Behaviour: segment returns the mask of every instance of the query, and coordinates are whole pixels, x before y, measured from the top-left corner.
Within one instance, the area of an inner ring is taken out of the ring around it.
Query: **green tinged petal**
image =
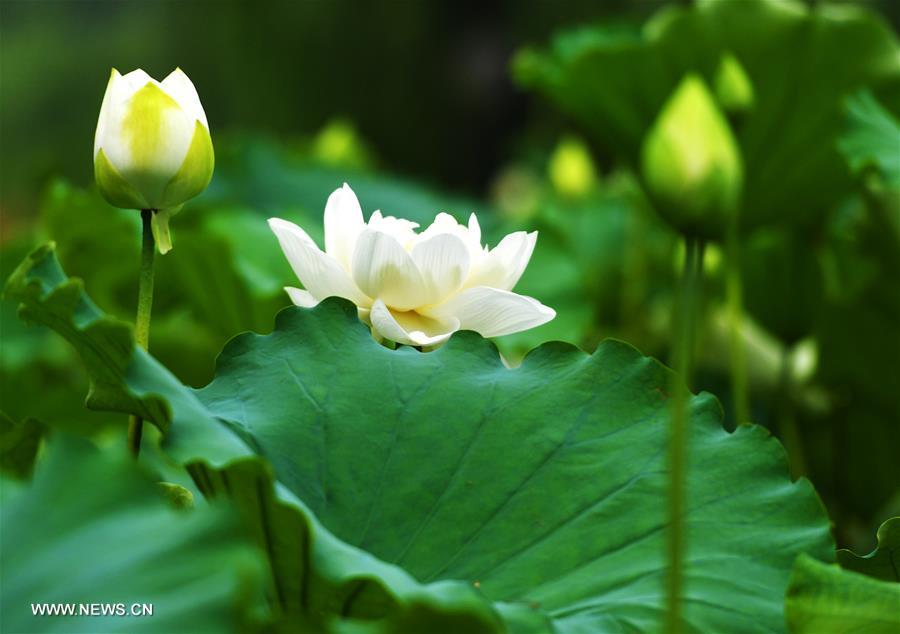
[[[167,184],[175,173],[183,159],[186,143],[191,132],[191,123],[179,104],[156,83],[149,82],[130,98],[121,128],[122,141],[127,148],[130,156],[127,166],[119,166],[120,171],[136,189],[141,192],[151,208],[162,208],[170,205],[164,204],[163,193]]]
[[[214,168],[214,152],[210,134],[204,125],[198,119],[195,123],[195,128],[191,143],[182,165],[166,186],[163,195],[163,207],[179,205],[196,196],[205,190],[211,180]]]
[[[110,204],[116,207],[128,209],[142,209],[150,207],[143,195],[128,183],[111,164],[101,148],[97,154],[94,161],[95,173],[95,179],[102,195]]]
[[[179,104],[161,88],[156,83],[148,83],[131,97],[128,113],[123,120],[122,132],[126,138],[132,153],[134,162],[139,165],[146,164],[153,164],[164,140],[165,127],[164,116],[166,110],[175,109],[180,109]]]
[[[170,219],[181,209],[180,205],[174,208],[157,210],[153,213],[151,221],[151,230],[153,234],[154,241],[160,253],[164,255],[173,248],[169,224]]]

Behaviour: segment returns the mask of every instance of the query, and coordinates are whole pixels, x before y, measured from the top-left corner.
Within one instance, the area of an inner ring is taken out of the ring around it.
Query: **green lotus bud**
[[[210,182],[214,165],[214,154],[206,116],[192,82],[180,69],[176,69],[160,83],[139,69],[123,76],[113,69],[101,107],[95,138],[94,153],[95,178],[100,192],[109,203],[121,208],[154,210],[152,230],[160,252],[165,253],[172,247],[167,221],[186,201],[200,194]]]
[[[731,113],[738,113],[746,111],[752,108],[754,103],[754,91],[752,83],[744,68],[733,54],[727,52],[721,59],[715,76],[715,91],[718,102],[725,111]]]
[[[580,198],[584,196],[594,187],[596,179],[595,170],[588,148],[579,138],[567,137],[560,141],[551,156],[548,169],[550,180],[555,190],[562,195],[571,198]]]
[[[683,233],[708,237],[716,236],[724,230],[728,216],[735,212],[742,182],[742,164],[739,150],[728,123],[702,79],[690,73],[681,82],[665,104],[645,139],[642,150],[642,172],[648,192],[665,219]]]
[[[336,167],[366,168],[371,166],[373,161],[370,152],[354,126],[348,121],[341,119],[335,119],[326,124],[312,140],[311,154],[314,158],[328,165]]]

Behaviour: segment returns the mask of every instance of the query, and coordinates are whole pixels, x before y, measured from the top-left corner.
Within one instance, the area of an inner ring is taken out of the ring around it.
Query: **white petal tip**
[[[275,230],[283,228],[288,228],[294,224],[278,217],[268,218],[267,222],[270,228]]]
[[[317,299],[311,295],[308,291],[293,287],[283,287],[294,305],[306,308],[311,308],[315,306],[319,303]]]

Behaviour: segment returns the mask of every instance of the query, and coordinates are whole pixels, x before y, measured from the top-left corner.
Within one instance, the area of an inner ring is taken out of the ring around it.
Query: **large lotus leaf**
[[[211,493],[245,490],[235,496],[243,506],[256,508],[284,605],[327,616],[339,605],[345,615],[410,617],[414,599],[428,605],[427,618],[471,617],[490,632],[499,613],[514,631],[547,631],[540,615],[547,614],[558,632],[654,629],[663,612],[666,469],[664,460],[670,376],[664,367],[621,342],[607,341],[590,357],[570,346],[549,343],[532,353],[516,371],[503,367],[493,346],[473,333],[461,333],[435,353],[387,349],[375,343],[349,303],[332,298],[314,309],[291,308],[281,312],[271,336],[247,334],[234,339],[220,356],[218,374],[211,386],[195,392],[181,387],[149,356],[137,353],[121,379],[122,403],[157,402],[148,417],[169,430],[167,451],[191,468],[200,487]],[[709,394],[692,398],[689,488],[686,628],[698,631],[781,631],[783,624],[782,600],[792,562],[801,551],[826,560],[834,556],[825,512],[807,480],[790,483],[783,449],[760,427],[742,426],[733,435],[722,430],[720,407]],[[53,298],[73,283],[43,280],[53,253],[44,249],[37,260],[26,263],[7,292],[24,300],[30,318],[70,322],[73,314]],[[238,465],[259,474],[254,455],[266,458],[279,482],[274,502],[249,477],[234,473]],[[89,324],[61,329],[77,347],[92,346],[106,319],[95,312]],[[482,595],[500,603],[492,612],[476,599]]]
[[[57,436],[37,466],[33,482],[24,485],[4,478],[2,484],[0,559],[4,584],[0,606],[0,630],[11,633],[46,632],[84,633],[103,632],[230,632],[247,629],[266,611],[264,558],[247,540],[234,513],[207,505],[187,511],[175,511],[166,504],[153,482],[142,473],[125,452],[100,452],[85,443]],[[32,603],[121,604],[129,612],[133,604],[152,604],[153,616],[33,616]]]
[[[787,593],[785,611],[789,631],[793,634],[814,634],[846,632],[865,634],[893,634],[900,630],[900,584],[882,581],[801,555],[796,562]]]
[[[224,468],[212,468],[204,462],[192,462],[188,468],[201,490],[209,497],[227,496],[251,519],[259,541],[268,553],[276,582],[278,604],[285,610],[289,624],[316,632],[345,620],[368,623],[377,627],[376,631],[491,634],[539,634],[552,632],[547,617],[529,606],[498,603],[491,605],[476,588],[466,583],[445,580],[422,585],[400,568],[378,560],[369,553],[348,544],[335,537],[290,490],[280,484],[274,487],[270,469],[257,458],[230,461]]]
[[[636,165],[643,137],[664,101],[687,71],[699,72],[712,84],[721,57],[730,52],[746,70],[755,91],[755,107],[737,119],[737,133],[746,169],[742,219],[750,226],[788,219],[799,223],[810,220],[849,186],[849,173],[836,147],[843,126],[842,99],[845,94],[867,85],[895,100],[900,92],[900,60],[896,39],[889,27],[874,15],[855,7],[822,5],[809,10],[801,3],[788,0],[701,1],[691,8],[666,8],[636,34],[597,26],[561,35],[547,52],[526,51],[517,59],[516,74],[521,82],[540,91],[589,128],[603,147]]]
[[[272,463],[278,480],[305,501],[320,520],[339,537],[425,580],[466,579],[494,600],[535,605],[549,613],[559,631],[603,631],[627,627],[651,630],[662,615],[666,430],[668,373],[662,366],[621,343],[606,341],[591,357],[567,346],[547,345],[532,353],[516,371],[505,369],[492,346],[471,334],[460,335],[439,351],[424,355],[410,349],[392,351],[376,345],[346,303],[330,302],[313,311],[283,311],[272,336],[239,336],[220,355],[217,378],[197,397]],[[807,550],[829,558],[829,537],[823,509],[806,484],[790,485],[779,445],[760,427],[742,427],[733,437],[722,430],[718,405],[709,395],[694,398],[688,524],[693,547],[687,564],[689,629],[698,631],[780,629],[782,594],[794,553]]]
[[[250,522],[269,557],[275,584],[277,603],[288,615],[290,626],[316,631],[336,618],[372,620],[393,631],[499,633],[505,629],[518,634],[549,631],[544,615],[530,607],[489,603],[474,587],[464,582],[444,581],[422,586],[407,573],[333,537],[289,488],[274,483],[269,469],[254,453],[245,439],[220,423],[196,396],[144,350],[135,347],[128,325],[102,313],[84,292],[81,280],[67,278],[55,258],[52,244],[36,249],[10,277],[5,289],[6,297],[22,302],[19,313],[26,321],[51,326],[75,347],[92,378],[87,404],[91,407],[138,414],[169,433],[169,442],[175,445],[172,454],[186,464],[200,488],[211,495],[221,492],[231,496]]]
[[[900,582],[900,517],[894,517],[883,523],[877,531],[877,540],[878,544],[875,550],[864,556],[857,555],[850,550],[842,549],[837,552],[837,559],[843,568],[857,572],[886,581]]]

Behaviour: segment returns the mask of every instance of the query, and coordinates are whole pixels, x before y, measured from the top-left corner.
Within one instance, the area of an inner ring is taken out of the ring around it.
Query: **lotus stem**
[[[154,265],[155,245],[151,227],[154,210],[144,209],[141,211],[142,223],[142,245],[138,301],[135,328],[135,339],[137,344],[147,351],[149,344],[149,335],[154,283]],[[133,415],[129,418],[128,437],[128,447],[134,457],[138,457],[141,446],[143,422],[141,417]]]
[[[732,403],[735,427],[750,420],[745,345],[741,335],[743,316],[743,296],[740,259],[739,224],[736,213],[729,223],[727,235],[726,256],[726,288],[729,330],[729,358],[731,369],[731,383]]]
[[[683,518],[685,506],[687,470],[687,448],[689,432],[689,416],[688,405],[694,354],[696,325],[702,298],[702,285],[703,241],[697,238],[685,238],[685,259],[679,294],[676,303],[676,328],[672,359],[676,373],[673,377],[672,390],[672,409],[668,451],[669,492],[668,499],[668,533],[667,550],[669,565],[666,583],[667,605],[665,631],[674,634],[681,631],[682,572],[685,549],[684,525]]]
[[[777,423],[782,442],[788,454],[791,473],[792,477],[796,479],[806,474],[807,470],[801,437],[796,424],[794,401],[794,387],[790,348],[786,345],[782,352],[781,363],[777,393]]]

